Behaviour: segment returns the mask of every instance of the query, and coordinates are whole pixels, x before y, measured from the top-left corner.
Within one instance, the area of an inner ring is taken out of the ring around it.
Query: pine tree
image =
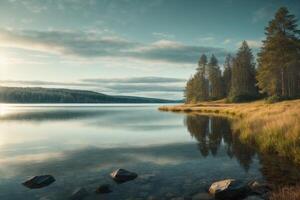
[[[224,92],[226,97],[228,96],[230,91],[231,85],[231,81],[232,67],[232,63],[233,59],[231,55],[229,54],[228,54],[225,59],[224,67],[223,78]]]
[[[258,85],[261,91],[271,96],[272,95],[285,98],[294,98],[300,96],[300,40],[299,38],[300,32],[297,28],[297,21],[294,15],[290,14],[286,7],[281,7],[277,12],[274,19],[269,22],[268,27],[265,28],[266,32],[265,31],[266,38],[263,42],[263,46],[258,56],[258,76],[257,74]]]
[[[222,81],[222,79],[220,67],[219,67],[217,58],[213,55],[212,54],[210,61],[208,65],[208,71],[209,89],[209,98],[213,100],[220,99],[224,96]]]
[[[204,101],[208,100],[208,82],[206,78],[207,56],[206,58],[206,56],[204,53],[200,58],[199,63],[198,61],[198,66],[197,71],[195,75],[195,81],[197,85],[197,101]]]
[[[232,72],[231,84],[230,93],[230,97],[231,101],[241,101],[254,99],[257,95],[257,90],[255,86],[256,82],[255,77],[255,64],[253,60],[253,56],[251,50],[248,45],[246,41],[244,41],[238,51],[233,61]]]

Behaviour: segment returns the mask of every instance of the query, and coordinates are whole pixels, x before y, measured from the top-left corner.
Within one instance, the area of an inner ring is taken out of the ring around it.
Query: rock
[[[108,184],[102,184],[104,185],[100,185],[96,190],[96,193],[101,194],[107,193],[111,193],[113,191],[110,189],[110,185]]]
[[[114,181],[118,182],[119,183],[128,182],[126,181],[134,180],[138,175],[136,173],[128,171],[124,169],[119,169],[115,171],[110,174]]]
[[[228,199],[232,200],[245,198],[248,194],[249,192],[249,188],[248,186],[243,184],[240,182],[233,179],[225,179],[227,180],[222,180],[214,183],[210,186],[209,191],[210,194],[214,195],[215,199],[220,200],[228,200]]]
[[[39,176],[35,176],[22,183],[25,187],[27,187],[31,189],[36,189],[45,187],[53,183],[54,181],[55,183],[55,178],[53,176],[49,175],[41,175]]]
[[[214,198],[212,196],[206,193],[199,193],[194,195],[193,194],[192,200],[211,200]]]
[[[76,189],[73,193],[69,199],[72,200],[82,200],[89,195],[88,194],[88,193],[86,189],[84,188],[78,188],[80,189]]]

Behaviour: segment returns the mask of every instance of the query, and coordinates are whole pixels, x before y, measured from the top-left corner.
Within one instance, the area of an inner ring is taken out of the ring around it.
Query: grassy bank
[[[290,101],[286,101],[270,104],[268,104],[263,101],[259,101],[248,103],[225,103],[221,101],[193,104],[185,104],[173,106],[163,106],[158,109],[162,111],[185,112],[190,112],[202,114],[213,114],[229,116],[233,118],[233,128],[236,133],[239,133],[241,140],[247,142],[253,142],[261,152],[271,152],[292,159],[295,163],[300,164],[300,100],[292,100]]]

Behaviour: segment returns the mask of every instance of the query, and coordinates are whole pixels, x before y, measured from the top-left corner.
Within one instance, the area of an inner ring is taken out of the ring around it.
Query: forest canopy
[[[201,55],[196,72],[188,81],[186,85],[185,92],[186,103],[192,103],[210,100],[216,100],[225,98],[231,102],[237,102],[248,101],[267,96],[272,100],[289,99],[300,98],[300,31],[297,27],[297,21],[295,16],[290,14],[286,7],[280,7],[276,13],[274,19],[271,20],[265,30],[266,37],[260,50],[257,56],[257,67],[254,60],[254,56],[246,41],[243,42],[235,55],[226,55],[223,72],[220,68],[217,58],[213,55],[208,59],[205,54]]]

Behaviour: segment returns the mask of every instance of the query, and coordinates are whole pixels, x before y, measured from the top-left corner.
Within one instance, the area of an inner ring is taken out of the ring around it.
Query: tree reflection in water
[[[254,148],[247,144],[241,143],[237,136],[232,133],[230,122],[227,118],[197,115],[187,115],[185,119],[185,125],[192,137],[196,138],[198,142],[198,147],[200,151],[202,156],[207,157],[210,153],[212,156],[216,156],[222,144],[223,144],[226,150],[227,155],[231,158],[235,157],[243,168],[248,171],[252,162],[252,160],[256,153]]]
[[[236,158],[239,163],[246,172],[249,170],[253,159],[256,154],[260,164],[260,170],[265,180],[277,186],[281,185],[294,185],[299,183],[300,177],[300,168],[291,161],[274,154],[258,152],[253,145],[241,142],[237,134],[232,134],[231,123],[227,118],[211,116],[193,115],[187,115],[185,119],[185,125],[192,137],[198,141],[198,146],[202,156],[206,157],[209,155],[215,156],[219,153],[221,145],[224,146],[227,155],[231,158]]]

